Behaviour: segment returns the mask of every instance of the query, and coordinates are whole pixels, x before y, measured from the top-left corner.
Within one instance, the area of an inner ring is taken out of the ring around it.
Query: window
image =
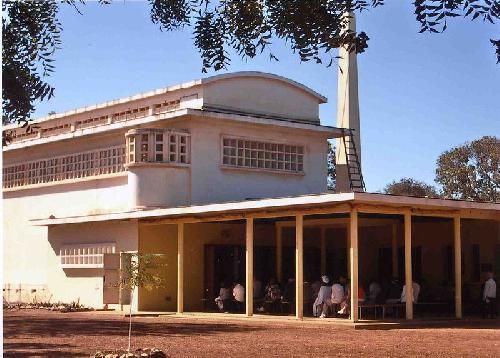
[[[280,143],[263,142],[237,138],[232,138],[224,137],[222,140],[222,163],[224,166],[281,171],[302,173],[304,168],[304,148],[303,146]]]
[[[136,157],[140,157],[139,162],[161,163],[184,164],[189,164],[190,160],[190,137],[189,133],[167,129],[138,129],[132,130],[126,133],[128,151],[127,156],[128,161],[127,164],[133,164],[138,162]],[[138,149],[136,143],[141,143]]]
[[[96,243],[94,244],[81,244],[65,245],[61,247],[60,254],[61,266],[64,268],[99,268],[103,267],[103,258],[104,254],[116,252],[116,243]]]
[[[63,180],[84,178],[122,172],[126,169],[124,168],[125,158],[125,146],[117,146],[108,148],[45,159],[4,167],[3,174],[3,188],[11,188],[37,184],[55,182]]]

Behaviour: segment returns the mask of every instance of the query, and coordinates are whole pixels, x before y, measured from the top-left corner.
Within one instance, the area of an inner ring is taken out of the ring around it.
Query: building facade
[[[98,308],[105,305],[119,309],[129,304],[137,311],[209,312],[222,281],[242,282],[246,290],[246,314],[252,316],[257,305],[252,295],[254,279],[264,283],[274,278],[294,285],[293,301],[282,313],[302,318],[311,312],[310,284],[321,275],[350,278],[352,321],[363,311],[357,297],[358,287],[393,277],[410,286],[413,279],[422,283],[422,303],[452,308],[454,316],[461,317],[464,307],[477,303],[483,273],[492,270],[500,274],[500,204],[495,204],[350,192],[326,193],[328,139],[343,138],[344,130],[320,125],[319,105],[327,99],[305,86],[280,76],[255,72],[243,72],[212,77],[39,119],[31,132],[11,126],[12,143],[3,149],[4,265],[4,298],[9,301],[75,301]],[[153,290],[137,289],[132,299],[117,286],[125,254],[133,252],[161,254],[167,263],[160,271],[167,286]],[[405,304],[406,318],[413,318],[413,303],[411,298]]]
[[[262,198],[326,192],[326,169],[327,139],[339,136],[339,129],[319,125],[319,105],[327,100],[307,87],[276,75],[252,72],[242,72],[212,77],[35,120],[31,131],[7,126],[13,140],[3,151],[4,259],[4,284],[10,299],[29,299],[36,294],[53,296],[53,300],[77,300],[94,306],[102,304],[102,258],[97,257],[104,252],[133,251],[138,249],[138,222],[96,228],[94,233],[87,232],[52,242],[46,227],[36,227],[28,223],[30,219],[89,215],[143,209],[175,207]],[[89,256],[84,263],[66,263],[61,255],[74,247],[86,252],[97,250],[95,260]],[[86,293],[74,294],[68,287],[85,287]]]

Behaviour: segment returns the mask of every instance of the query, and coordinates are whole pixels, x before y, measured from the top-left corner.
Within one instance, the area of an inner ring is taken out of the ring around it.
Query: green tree
[[[412,196],[421,197],[427,197],[436,198],[440,196],[437,191],[436,188],[421,181],[411,178],[403,178],[398,181],[393,181],[389,184],[384,187],[383,192],[387,194],[398,195]]]
[[[209,69],[222,70],[230,64],[229,50],[233,49],[241,58],[252,58],[268,49],[275,38],[285,40],[292,52],[298,54],[301,61],[313,61],[331,66],[336,58],[332,50],[344,45],[351,51],[358,53],[364,52],[368,46],[368,37],[366,33],[345,31],[347,19],[345,13],[360,12],[385,4],[383,0],[150,0],[151,20],[163,30],[169,31],[178,29],[191,28],[195,47],[199,50],[202,60],[202,72]],[[53,62],[55,50],[61,46],[60,34],[62,27],[57,17],[59,4],[74,6],[77,11],[80,4],[85,4],[85,0],[46,0],[42,1],[22,0],[4,0],[2,4],[3,46],[2,54],[4,79],[3,84],[3,123],[24,123],[29,131],[27,122],[34,109],[34,102],[52,97],[55,90],[44,79],[54,70]],[[421,26],[420,32],[442,32],[447,28],[449,19],[462,16],[473,20],[480,19],[494,23],[500,16],[500,0],[415,0],[413,4],[416,17]],[[497,58],[500,62],[500,40],[491,40],[497,49]],[[278,60],[270,51],[266,52],[271,59]],[[113,0],[98,0],[104,4],[109,3]]]
[[[492,136],[486,136],[479,139],[456,147],[442,153],[437,160],[436,178],[436,182],[442,186],[443,196],[447,198],[496,202],[500,201],[500,142],[499,138]]]
[[[335,190],[336,184],[336,176],[335,155],[335,148],[329,140],[328,142],[327,167],[327,189],[330,190]]]
[[[165,267],[166,266],[163,255],[159,254],[139,253],[124,253],[127,257],[126,263],[123,267],[121,272],[122,278],[120,284],[122,290],[126,289],[130,290],[129,328],[128,337],[128,345],[127,352],[130,354],[132,325],[132,309],[133,293],[136,288],[144,288],[148,290],[164,287],[166,283],[165,276],[161,274],[160,268]]]

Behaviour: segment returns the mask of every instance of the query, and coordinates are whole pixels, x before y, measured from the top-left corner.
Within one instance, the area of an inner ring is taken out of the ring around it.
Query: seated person
[[[233,291],[234,303],[235,307],[234,308],[236,312],[240,313],[244,312],[245,306],[244,304],[245,300],[245,290],[243,286],[239,283],[235,282],[233,287]]]
[[[265,289],[265,299],[267,306],[267,310],[272,313],[278,312],[280,310],[281,298],[282,300],[281,290],[280,286],[273,277],[269,282]],[[265,310],[263,306],[258,310],[262,312]]]
[[[367,302],[372,304],[379,303],[379,298],[381,294],[382,290],[382,289],[381,285],[377,282],[373,280],[372,281],[369,285],[368,293]]]
[[[341,309],[341,303],[345,301],[345,296],[344,287],[339,283],[341,282],[337,282],[332,285],[331,292],[331,299],[332,311],[334,314],[334,316],[336,316],[338,311]]]
[[[417,303],[420,292],[420,285],[414,281],[412,282],[413,296],[413,303]],[[406,290],[406,285],[404,285],[402,290],[401,297],[401,302],[404,303],[406,302],[407,293]]]
[[[324,318],[327,316],[329,307],[331,306],[331,296],[332,294],[328,276],[322,276],[322,283],[317,297],[313,305],[313,315],[316,317]]]
[[[396,278],[392,278],[390,285],[386,294],[386,303],[400,303],[401,301],[401,297],[402,287],[398,279]]]
[[[254,277],[253,282],[253,297],[254,299],[258,299],[262,298],[262,284],[260,280],[258,278]]]
[[[295,308],[295,292],[296,294],[295,287],[295,279],[293,278],[289,278],[283,292],[283,303],[288,303],[287,307],[283,307],[283,309],[288,309],[290,313],[291,311],[292,313],[294,306]]]
[[[228,312],[232,309],[231,305],[232,299],[232,294],[231,290],[226,282],[222,282],[220,286],[219,295],[216,299],[215,297],[215,302],[218,308],[221,312]]]

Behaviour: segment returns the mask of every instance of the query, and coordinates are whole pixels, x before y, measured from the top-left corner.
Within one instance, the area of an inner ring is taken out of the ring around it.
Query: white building
[[[59,255],[49,243],[46,227],[35,227],[28,223],[30,219],[89,215],[146,208],[177,207],[231,201],[326,192],[327,139],[340,135],[338,129],[319,125],[319,104],[326,102],[326,98],[300,84],[279,76],[254,72],[242,72],[216,76],[42,118],[34,121],[35,129],[30,134],[13,126],[3,129],[13,131],[13,142],[4,149],[3,187],[5,220],[4,234],[5,266],[4,283],[12,290],[20,285],[29,291],[34,287],[47,287],[56,299],[68,300],[76,297],[65,287],[59,295],[53,286],[61,287],[61,267],[54,270],[51,264],[59,260]],[[103,236],[105,242],[114,242],[113,250],[133,250],[137,245],[132,237],[123,248],[115,232]],[[66,243],[100,242],[94,238],[86,237],[79,239],[71,239]],[[89,290],[102,290],[102,282],[90,285]],[[130,228],[124,226],[124,235],[131,236],[132,223]],[[93,297],[88,303],[99,304],[101,297]]]
[[[127,302],[109,282],[117,282],[119,262],[113,253],[130,252],[163,253],[169,261],[164,273],[169,286],[152,292],[139,290],[133,305],[136,310],[199,311],[211,300],[221,278],[239,279],[251,293],[254,270],[265,280],[273,273],[282,280],[288,275],[296,277],[296,314],[300,319],[307,304],[304,300],[304,279],[328,272],[350,275],[353,292],[357,292],[358,278],[376,272],[405,276],[406,283],[412,281],[412,249],[420,247],[418,275],[426,275],[428,280],[437,282],[454,270],[461,273],[461,245],[474,254],[466,257],[466,276],[455,275],[455,288],[461,291],[462,279],[477,282],[476,266],[486,264],[493,267],[499,262],[494,253],[500,248],[499,205],[427,199],[401,198],[362,193],[326,194],[326,175],[327,139],[343,137],[343,129],[321,126],[318,106],[327,99],[303,85],[279,76],[255,72],[241,72],[212,77],[39,119],[31,133],[8,125],[4,130],[13,131],[13,142],[3,149],[4,267],[4,298],[9,301],[26,300],[76,301],[96,307]],[[443,275],[434,273],[444,256],[450,261]],[[455,256],[432,255],[443,248],[455,247]],[[457,316],[461,315],[462,296],[457,294],[455,301]],[[247,314],[253,314],[253,300],[247,299]],[[412,217],[433,217],[430,221],[415,221]],[[358,227],[360,244],[360,266],[358,271]],[[412,317],[411,301],[406,307],[408,318]],[[357,295],[353,294],[351,307],[357,307]],[[388,267],[383,259],[387,251],[390,258]],[[412,246],[412,221],[415,226]]]

